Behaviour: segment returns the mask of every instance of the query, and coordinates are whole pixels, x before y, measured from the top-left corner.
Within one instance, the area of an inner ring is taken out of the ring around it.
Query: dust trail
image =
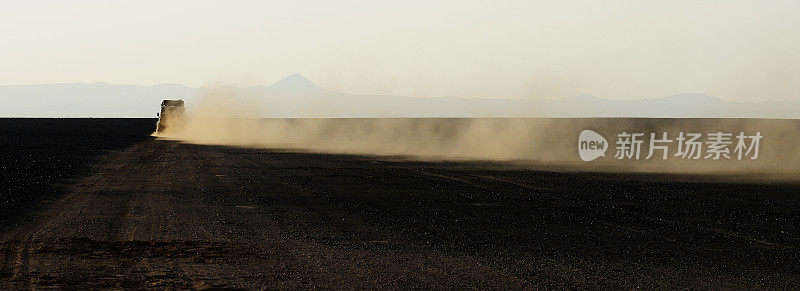
[[[534,146],[544,139],[538,136],[549,122],[543,118],[535,121],[523,119],[420,119],[397,118],[377,119],[327,119],[321,118],[299,119],[261,119],[258,103],[249,98],[236,98],[234,92],[215,92],[202,97],[190,112],[181,130],[163,136],[196,143],[281,148],[302,149],[325,152],[450,158],[506,160],[523,158],[528,159],[540,159],[547,158],[536,154]]]
[[[613,171],[703,174],[730,174],[760,177],[764,179],[787,177],[795,179],[800,171],[800,123],[796,120],[734,119],[635,119],[631,118],[599,119],[441,118],[378,118],[344,119],[311,118],[281,119],[259,118],[261,110],[256,99],[236,98],[234,92],[216,91],[205,96],[189,108],[189,113],[182,129],[163,136],[192,143],[304,150],[319,152],[401,156],[418,159],[474,160],[514,161],[518,164],[534,163],[555,169],[583,171]],[[615,135],[622,131],[651,133],[665,132],[674,137],[680,132],[761,132],[765,137],[761,145],[760,158],[756,160],[691,161],[673,157],[667,160],[645,160],[648,148],[646,142],[642,147],[642,159],[633,161],[613,159]],[[579,160],[577,152],[577,136],[584,129],[594,130],[606,137],[611,144],[605,158],[589,163]]]

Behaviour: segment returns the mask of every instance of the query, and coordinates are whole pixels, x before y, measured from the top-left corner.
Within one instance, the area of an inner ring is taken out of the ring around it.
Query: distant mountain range
[[[205,95],[236,95],[249,107],[258,107],[262,117],[619,117],[708,118],[721,117],[766,118],[800,118],[800,100],[756,103],[731,102],[696,93],[683,93],[662,98],[635,100],[611,100],[597,98],[586,94],[560,99],[515,99],[393,96],[345,94],[324,89],[298,74],[293,74],[269,86],[256,86],[240,88],[224,87],[212,89],[194,88],[176,84],[161,84],[152,86],[118,85],[103,83],[79,83],[0,86],[0,117],[155,117],[162,99],[185,99],[189,111]]]

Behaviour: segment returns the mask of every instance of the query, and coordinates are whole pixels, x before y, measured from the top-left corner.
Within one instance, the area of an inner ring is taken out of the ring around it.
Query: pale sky
[[[500,98],[556,98],[586,93],[610,99],[633,99],[663,97],[681,92],[698,92],[733,101],[800,100],[800,1],[464,1],[101,1],[4,1],[0,14],[0,85],[76,82],[102,82],[145,85],[174,82],[194,87],[218,84],[245,85],[268,85],[292,73],[300,73],[327,89],[352,93]]]

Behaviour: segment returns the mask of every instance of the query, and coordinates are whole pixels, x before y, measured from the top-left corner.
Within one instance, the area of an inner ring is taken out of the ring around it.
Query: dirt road
[[[0,285],[13,288],[46,287],[238,287],[423,288],[436,287],[509,288],[532,287],[559,288],[611,287],[680,288],[800,288],[799,226],[800,200],[798,185],[773,185],[670,182],[662,178],[626,175],[557,173],[533,171],[497,163],[415,162],[392,158],[288,152],[185,144],[152,139],[103,156],[93,174],[71,185],[69,190],[2,230],[0,252]]]

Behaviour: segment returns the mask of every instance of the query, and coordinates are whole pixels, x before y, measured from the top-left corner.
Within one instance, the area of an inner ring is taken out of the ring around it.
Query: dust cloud
[[[618,118],[552,119],[536,118],[260,118],[262,110],[257,100],[237,97],[234,91],[216,90],[206,94],[193,104],[188,104],[187,116],[181,129],[164,133],[160,137],[200,144],[352,154],[390,156],[401,156],[406,159],[431,160],[467,160],[512,161],[515,165],[565,171],[642,172],[713,175],[720,174],[738,175],[758,180],[775,180],[796,179],[800,174],[800,134],[800,122],[795,120],[739,119],[674,119]],[[719,131],[737,134],[741,131],[752,134],[758,131],[765,137],[761,143],[759,160],[686,160],[673,156],[675,149],[671,149],[667,160],[656,159],[646,160],[649,134],[667,132],[673,139],[681,132],[697,132],[706,134]],[[604,158],[591,162],[584,162],[579,159],[577,151],[577,136],[583,129],[590,129],[606,137],[610,144]],[[614,144],[617,134],[624,131],[646,133],[640,160],[619,160],[614,158]]]
[[[537,153],[536,148],[541,147],[539,141],[545,140],[539,134],[547,128],[548,121],[544,119],[533,120],[523,119],[406,118],[259,118],[261,111],[258,102],[248,98],[238,97],[231,91],[215,91],[201,97],[189,112],[180,130],[166,132],[160,136],[194,143],[269,148],[287,148],[332,153],[413,156],[423,158],[509,160],[522,158],[540,160],[548,158]]]

